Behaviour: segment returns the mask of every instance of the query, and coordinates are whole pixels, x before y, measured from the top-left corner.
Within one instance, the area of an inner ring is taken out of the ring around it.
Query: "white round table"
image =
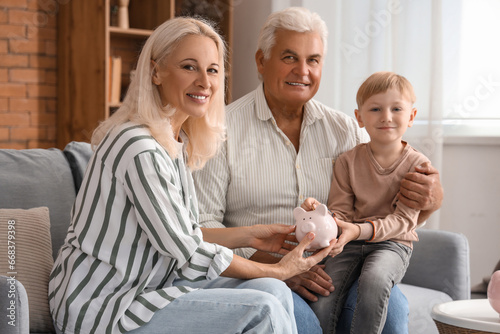
[[[438,304],[433,307],[431,315],[438,327],[441,333],[500,333],[500,315],[492,308],[487,299],[472,299],[470,300],[461,300]],[[442,328],[446,327],[446,331]]]

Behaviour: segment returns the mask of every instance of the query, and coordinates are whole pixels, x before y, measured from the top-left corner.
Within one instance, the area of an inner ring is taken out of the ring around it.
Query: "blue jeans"
[[[408,265],[411,254],[411,248],[394,242],[387,241],[378,243],[352,242],[345,246],[343,252],[333,258],[327,258],[325,271],[332,279],[336,290],[327,297],[319,296],[319,301],[310,304],[319,319],[325,333],[335,333],[336,328],[340,328],[341,313],[348,299],[348,293],[353,284],[359,276],[359,283],[357,287],[357,294],[351,325],[351,333],[381,333],[387,318],[389,298],[391,294],[391,290],[402,278]],[[407,315],[406,318],[406,325],[396,332],[401,333],[407,332]],[[392,318],[388,325],[395,324]]]
[[[220,277],[214,280],[197,282],[179,281],[174,282],[174,285],[187,285],[201,289],[188,293],[178,298],[154,315],[150,322],[139,328],[128,333],[132,334],[197,333],[297,333],[293,312],[294,306],[291,291],[283,282],[270,278],[265,278],[249,280],[240,280]]]
[[[386,321],[383,329],[382,334],[408,334],[409,312],[409,306],[405,295],[404,295],[396,284],[392,289],[390,294]],[[346,302],[345,302],[337,325],[336,332],[338,334],[349,334],[351,326],[357,299],[357,291],[359,282],[357,279],[349,290]]]
[[[297,326],[298,334],[321,334],[322,330],[318,318],[304,299],[294,292],[292,292],[293,296],[294,304],[294,314]]]

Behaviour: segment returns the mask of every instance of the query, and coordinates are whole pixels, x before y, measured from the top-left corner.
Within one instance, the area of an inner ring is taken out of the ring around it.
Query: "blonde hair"
[[[412,104],[415,104],[416,98],[413,87],[409,81],[404,77],[395,73],[387,71],[380,71],[382,72],[377,72],[368,77],[362,84],[358,90],[356,97],[356,100],[359,110],[364,103],[364,102],[372,96],[381,93],[383,93],[390,89],[397,89],[401,94],[405,95]]]
[[[131,82],[121,107],[110,117],[99,125],[93,133],[91,143],[94,148],[100,143],[106,134],[116,126],[131,121],[146,125],[155,139],[165,148],[170,155],[176,157],[179,153],[169,119],[177,112],[171,105],[163,106],[158,89],[152,81],[153,69],[151,65],[152,60],[161,67],[165,65],[166,58],[174,51],[178,43],[185,37],[191,35],[199,35],[211,38],[217,46],[219,58],[219,88],[214,96],[210,107],[206,114],[200,118],[189,117],[182,127],[189,139],[187,147],[188,159],[187,164],[193,170],[202,168],[207,161],[215,155],[224,137],[224,64],[226,53],[226,48],[223,40],[210,23],[205,20],[183,17],[168,20],[154,30],[152,34],[147,40],[140,54],[135,75]]]

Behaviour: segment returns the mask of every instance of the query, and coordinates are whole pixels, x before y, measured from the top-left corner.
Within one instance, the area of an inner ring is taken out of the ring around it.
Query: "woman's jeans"
[[[175,281],[173,285],[187,285],[200,289],[188,293],[178,298],[154,315],[150,322],[140,328],[130,332],[134,334],[179,333],[179,334],[194,333],[297,333],[294,314],[294,301],[290,289],[281,281],[270,278],[243,280],[220,277],[211,281],[189,282],[184,280]]]
[[[403,277],[409,262],[411,251],[409,247],[390,241],[375,243],[367,243],[363,241],[349,243],[345,246],[343,252],[333,258],[329,257],[325,262],[327,274],[332,278],[335,289],[328,297],[319,296],[319,301],[310,304],[318,317],[325,333],[335,333],[342,309],[346,302],[349,290],[359,276],[359,280],[357,300],[352,319],[351,332],[356,334],[369,333],[381,333],[387,316],[388,304],[391,290]]]

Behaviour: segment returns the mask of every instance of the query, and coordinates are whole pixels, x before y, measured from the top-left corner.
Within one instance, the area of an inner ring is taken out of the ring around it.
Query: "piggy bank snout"
[[[316,229],[316,225],[311,220],[307,220],[300,225],[300,229],[302,233],[306,234],[309,232],[314,232]]]

